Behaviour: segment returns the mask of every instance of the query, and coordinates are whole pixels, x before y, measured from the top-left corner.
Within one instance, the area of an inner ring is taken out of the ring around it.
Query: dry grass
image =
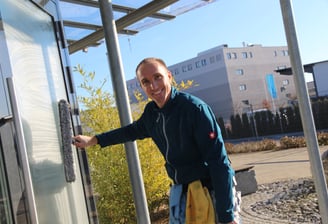
[[[228,153],[228,154],[239,153],[257,152],[260,151],[276,150],[280,149],[279,142],[279,141],[269,139],[265,139],[261,141],[247,142],[243,142],[238,144],[226,143],[225,144],[226,149]]]
[[[282,150],[291,148],[295,148],[306,147],[306,141],[304,137],[287,136],[283,136],[280,140],[265,139],[261,141],[247,142],[243,142],[238,144],[226,143],[225,144],[226,149],[228,153],[228,154],[239,153],[257,152],[259,151],[278,150]],[[317,136],[319,145],[322,146],[324,145],[328,145],[328,133],[320,132],[318,132]]]

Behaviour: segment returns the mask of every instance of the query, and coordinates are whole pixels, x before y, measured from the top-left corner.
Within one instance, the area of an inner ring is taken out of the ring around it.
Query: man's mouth
[[[152,93],[153,96],[157,96],[160,95],[163,91],[163,89],[160,90]]]

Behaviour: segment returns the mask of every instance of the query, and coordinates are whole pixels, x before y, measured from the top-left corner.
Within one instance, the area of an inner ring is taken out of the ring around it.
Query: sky
[[[169,66],[197,56],[198,53],[226,43],[230,47],[242,47],[243,43],[252,44],[260,44],[264,46],[287,46],[280,4],[279,0],[218,0],[210,4],[178,16],[174,19],[146,29],[133,36],[118,35],[125,79],[129,80],[135,77],[135,67],[144,57],[161,57]],[[292,0],[294,17],[302,63],[305,64],[328,60],[328,0]],[[95,72],[98,80],[108,79],[108,91],[112,92],[109,64],[107,60],[105,43],[97,47],[90,47],[87,53],[80,51],[70,55],[70,60],[73,67],[79,64],[88,72]],[[81,82],[79,74],[73,74],[76,86]],[[81,89],[77,87],[78,96]]]

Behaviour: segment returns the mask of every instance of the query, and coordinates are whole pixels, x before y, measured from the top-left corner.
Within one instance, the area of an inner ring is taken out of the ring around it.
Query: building
[[[185,61],[169,66],[169,68],[177,82],[192,80],[196,85],[184,91],[194,94],[202,99],[211,106],[216,116],[228,121],[231,115],[239,113],[240,114],[255,110],[269,109],[275,111],[280,107],[286,107],[296,96],[295,89],[293,80],[291,76],[282,76],[274,70],[284,69],[291,66],[287,48],[286,46],[265,47],[256,44],[248,45],[244,44],[244,47],[231,48],[226,45],[221,45],[205,51],[201,52],[195,57]],[[142,92],[139,84],[136,79],[126,81],[131,102],[135,102],[134,91]]]
[[[324,61],[322,61],[303,65],[303,69],[305,73],[307,73],[312,74],[313,80],[313,82],[308,82],[307,85],[310,98],[311,97],[315,97],[313,98],[320,97],[327,97],[328,95],[328,85],[327,87],[328,79],[328,60]],[[277,70],[281,75],[294,75],[291,68],[290,67],[288,68]]]

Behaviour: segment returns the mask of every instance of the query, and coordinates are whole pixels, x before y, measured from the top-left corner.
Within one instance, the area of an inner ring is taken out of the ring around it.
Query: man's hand
[[[72,138],[73,142],[71,143],[77,147],[82,148],[84,148],[95,145],[98,143],[97,138],[94,136],[90,137],[92,136],[78,135],[73,137]]]

